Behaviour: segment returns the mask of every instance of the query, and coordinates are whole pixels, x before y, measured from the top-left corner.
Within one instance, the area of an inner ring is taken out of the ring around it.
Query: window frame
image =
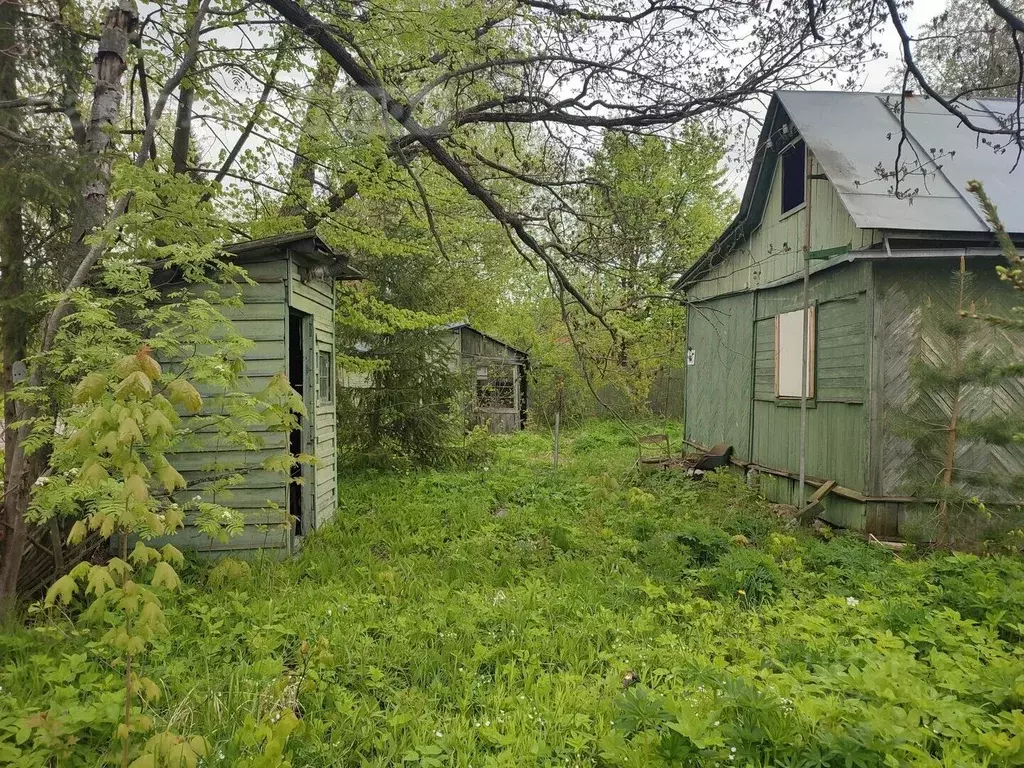
[[[333,404],[335,400],[334,367],[334,356],[332,351],[322,349],[317,351],[317,404]],[[326,376],[324,376],[324,364],[326,358]],[[325,384],[326,386],[326,396],[325,393]]]
[[[808,190],[807,169],[807,146],[803,139],[798,138],[792,142],[780,152],[780,163],[781,167],[780,180],[780,205],[781,209],[780,218],[784,218],[797,212],[806,206]],[[789,173],[798,172],[801,182],[799,186],[800,192],[800,200],[787,208],[787,190],[791,194],[795,187],[792,182],[788,183]],[[798,170],[788,158],[799,149],[800,159]]]
[[[793,364],[798,372],[802,363],[803,308],[775,314],[774,381],[774,391],[776,399],[782,401],[800,401],[802,397],[799,388],[802,382],[797,380],[798,390],[792,394],[788,387],[783,394],[782,366]],[[815,397],[817,328],[816,321],[817,303],[812,303],[808,308],[808,339],[807,384],[806,399],[811,400]],[[796,357],[795,364],[783,360],[783,334],[787,332],[786,326],[790,324],[784,317],[791,317],[797,320],[799,332],[796,336],[795,351],[790,351],[790,344],[784,345],[787,357],[793,353]]]

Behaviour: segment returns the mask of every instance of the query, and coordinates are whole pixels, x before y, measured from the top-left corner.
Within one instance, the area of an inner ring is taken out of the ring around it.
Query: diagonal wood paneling
[[[941,365],[949,359],[950,351],[941,335],[921,331],[922,308],[927,301],[940,302],[952,311],[950,281],[956,259],[877,266],[876,273],[880,291],[883,342],[882,357],[883,391],[882,492],[888,496],[904,493],[916,466],[908,441],[893,433],[892,423],[896,413],[907,407],[913,396],[927,396],[936,413],[944,418],[950,415],[952,404],[948,395],[934,393],[923,395],[914,391],[909,372],[911,360],[918,355],[933,365]],[[956,458],[959,472],[966,478],[996,473],[1014,476],[1024,475],[1024,446],[997,447],[982,442],[961,440],[957,447]],[[1007,414],[1024,406],[1024,378],[1002,382],[992,387],[973,386],[963,396],[963,417],[974,420],[995,414]],[[976,278],[971,298],[978,306],[978,311],[1005,314],[1020,298],[996,276],[993,262],[986,260],[971,266]],[[1004,358],[1024,360],[1024,338],[990,326],[979,326],[982,330],[971,342],[981,350]],[[1000,500],[990,492],[985,494],[992,501]],[[983,487],[967,482],[981,493]]]

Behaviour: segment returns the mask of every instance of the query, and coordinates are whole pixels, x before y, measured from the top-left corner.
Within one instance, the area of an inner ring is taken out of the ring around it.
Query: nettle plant
[[[246,279],[242,270],[218,258],[216,247],[194,243],[166,250],[168,258],[149,263],[130,255],[112,256],[104,262],[102,281],[74,295],[74,310],[63,325],[61,342],[46,363],[59,379],[49,396],[61,403],[61,381],[69,382],[59,417],[34,429],[42,437],[35,449],[48,451],[47,470],[34,490],[30,514],[39,523],[55,516],[76,518],[68,538],[71,544],[98,533],[117,554],[104,564],[80,563],[50,587],[44,605],[81,608],[80,621],[105,628],[99,646],[124,675],[124,708],[110,745],[123,766],[194,766],[209,748],[203,736],[184,738],[159,727],[148,712],[161,687],[143,674],[145,655],[166,628],[161,601],[181,584],[176,568],[184,560],[181,552],[165,538],[182,529],[187,515],[208,536],[226,539],[244,523],[237,511],[208,499],[244,479],[240,471],[222,469],[191,486],[173,464],[175,450],[196,439],[257,450],[262,442],[252,426],[259,423],[272,432],[293,429],[304,406],[282,371],[258,395],[239,392],[247,341],[231,331],[222,309],[238,300],[230,282]],[[283,451],[267,460],[262,468],[288,473],[298,458]],[[222,393],[204,400],[197,386]],[[165,276],[174,290],[158,287]],[[52,723],[39,721],[40,736]]]

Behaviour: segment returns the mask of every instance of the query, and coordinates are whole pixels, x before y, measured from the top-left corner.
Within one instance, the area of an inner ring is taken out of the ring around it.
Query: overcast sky
[[[891,23],[886,26],[881,38],[887,55],[886,59],[869,63],[862,77],[862,91],[890,90],[891,77],[889,75],[891,69],[899,65],[901,61],[901,47],[899,37]],[[945,0],[917,0],[908,13],[907,28],[911,35],[916,34],[921,25],[940,13],[946,5]]]

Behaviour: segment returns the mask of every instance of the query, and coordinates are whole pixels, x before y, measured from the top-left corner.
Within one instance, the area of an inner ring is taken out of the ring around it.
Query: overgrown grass
[[[675,475],[635,476],[635,447],[620,428],[597,422],[565,439],[562,468],[551,469],[549,438],[527,433],[501,442],[493,462],[469,471],[343,476],[337,522],[309,539],[301,557],[287,563],[193,565],[187,587],[167,611],[171,631],[146,662],[145,674],[161,683],[164,695],[148,707],[158,727],[207,737],[213,745],[207,765],[280,765],[270,738],[284,711],[295,711],[301,723],[286,742],[293,766],[662,766],[947,766],[1024,765],[1024,569],[1018,559],[941,554],[903,559],[844,535],[827,542],[779,527],[767,508],[730,474],[695,483]],[[97,766],[117,744],[112,735],[122,705],[120,671],[107,667],[101,644],[84,628],[38,613],[30,626],[0,640],[0,760],[33,765]]]

